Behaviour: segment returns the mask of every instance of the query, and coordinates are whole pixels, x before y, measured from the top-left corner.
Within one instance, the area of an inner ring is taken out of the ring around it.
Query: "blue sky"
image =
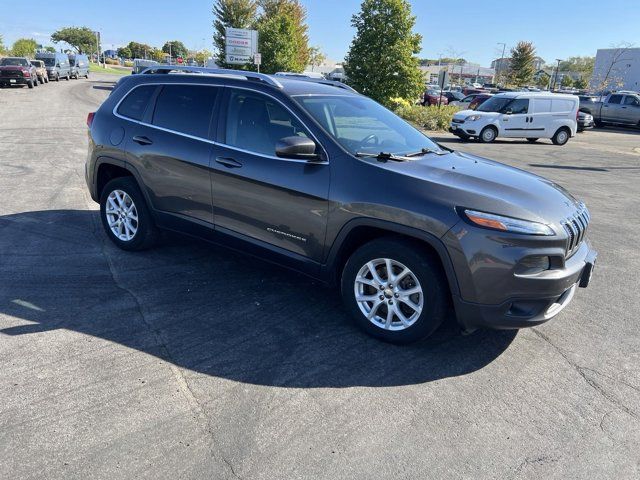
[[[483,0],[456,0],[452,2],[424,0],[412,0],[413,13],[417,16],[416,31],[423,35],[423,50],[420,57],[437,58],[439,54],[448,55],[453,49],[469,60],[486,66],[501,53],[497,42],[505,42],[508,48],[520,40],[533,41],[539,53],[546,61],[577,55],[595,55],[597,48],[605,48],[624,41],[640,46],[640,0]],[[33,37],[41,43],[50,44],[49,35],[59,27],[71,25],[85,25],[101,30],[104,47],[119,46],[133,40],[158,46],[171,39],[182,40],[190,49],[211,48],[212,0],[153,1],[147,0],[111,0],[107,1],[79,0],[37,0],[12,2],[1,0],[4,5],[0,19],[0,31],[7,46],[21,36]],[[348,50],[353,34],[350,17],[359,10],[361,0],[301,0],[307,8],[311,45],[320,45],[330,58],[340,61]]]

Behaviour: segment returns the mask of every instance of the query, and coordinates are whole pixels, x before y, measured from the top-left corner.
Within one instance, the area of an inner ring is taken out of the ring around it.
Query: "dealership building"
[[[431,65],[425,66],[421,66],[420,69],[423,73],[427,83],[437,83],[439,72],[444,69],[448,71],[451,81],[462,83],[478,82],[479,83],[490,83],[494,80],[495,72],[493,68],[482,67],[476,64],[467,63],[465,64]]]
[[[603,89],[610,90],[627,90],[640,91],[640,48],[611,48],[607,49],[598,49],[596,56],[593,75],[590,84],[591,88],[597,90]]]

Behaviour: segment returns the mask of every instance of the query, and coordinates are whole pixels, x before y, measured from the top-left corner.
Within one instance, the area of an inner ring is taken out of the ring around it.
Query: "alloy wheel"
[[[114,236],[122,241],[131,241],[135,236],[138,230],[138,213],[135,204],[130,196],[125,192],[121,190],[114,190],[108,196],[105,210],[105,214],[109,228]]]

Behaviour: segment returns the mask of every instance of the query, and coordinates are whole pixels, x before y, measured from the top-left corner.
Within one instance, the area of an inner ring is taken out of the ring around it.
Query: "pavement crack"
[[[559,347],[546,335],[535,328],[530,328],[537,336],[548,344],[576,371],[586,384],[592,388],[609,402],[635,419],[640,419],[640,416],[633,410],[626,405],[616,396],[607,390],[600,384],[586,374],[588,372],[599,373],[592,369],[580,366],[575,362]]]

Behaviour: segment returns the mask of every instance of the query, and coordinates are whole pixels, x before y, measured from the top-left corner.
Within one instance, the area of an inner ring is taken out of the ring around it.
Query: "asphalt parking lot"
[[[640,251],[638,247],[640,184],[640,130],[606,129],[581,133],[564,147],[507,140],[491,144],[463,143],[447,133],[434,135],[443,144],[493,158],[555,180],[587,203],[592,213],[591,240],[600,253],[591,287],[578,291],[572,304],[558,317],[543,326],[517,332],[481,331],[462,337],[451,322],[426,341],[406,348],[383,344],[360,333],[343,312],[337,292],[299,275],[222,249],[177,236],[168,236],[156,250],[133,254],[117,250],[102,232],[96,205],[89,198],[84,181],[87,113],[97,108],[115,77],[95,74],[88,80],[53,83],[33,89],[0,89],[0,478],[200,478],[283,479],[306,478],[631,479],[640,477]]]

